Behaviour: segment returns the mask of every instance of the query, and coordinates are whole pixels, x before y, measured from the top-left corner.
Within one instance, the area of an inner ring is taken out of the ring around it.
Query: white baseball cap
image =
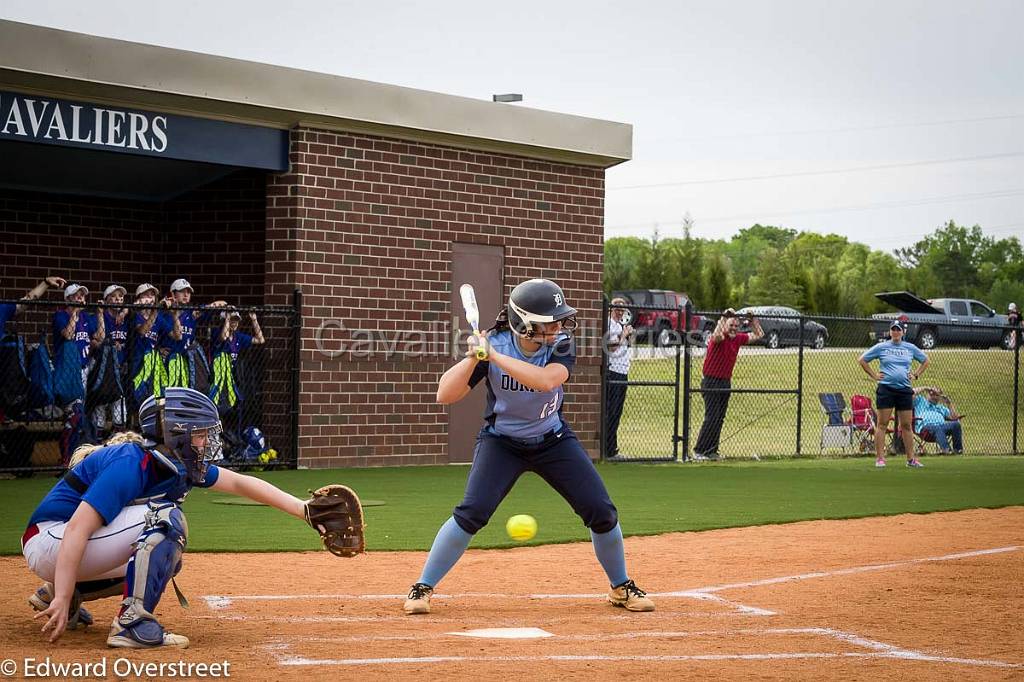
[[[194,291],[188,280],[183,278],[179,278],[173,282],[170,288],[171,292],[182,291],[186,289]]]
[[[65,300],[66,300],[77,294],[80,291],[84,291],[87,296],[89,294],[89,290],[83,285],[75,283],[71,283],[65,288],[64,295]]]
[[[220,317],[224,319],[228,317],[241,319],[241,314],[238,310],[233,310],[229,312],[221,312]]]
[[[104,289],[103,298],[105,299],[117,291],[121,291],[122,295],[127,295],[127,290],[123,287],[119,285],[113,284]]]
[[[159,296],[159,290],[153,285],[149,283],[143,283],[138,286],[135,292],[135,296],[139,297],[148,292],[151,291],[157,296]]]

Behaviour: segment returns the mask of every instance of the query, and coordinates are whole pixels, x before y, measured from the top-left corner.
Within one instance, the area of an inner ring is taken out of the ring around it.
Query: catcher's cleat
[[[626,582],[613,588],[609,593],[607,598],[610,603],[615,606],[622,607],[630,611],[639,612],[649,612],[655,610],[655,603],[648,597],[644,591],[637,587],[632,580],[627,580]]]
[[[185,636],[167,632],[154,620],[140,620],[127,627],[122,626],[116,618],[112,624],[107,640],[107,647],[137,649],[163,647],[188,648],[190,640]]]
[[[433,588],[423,583],[415,583],[411,588],[407,599],[404,604],[404,612],[408,615],[426,614],[430,612],[430,599],[433,592]]]
[[[93,624],[94,620],[90,613],[81,606],[82,600],[81,595],[76,588],[69,606],[67,626],[67,630],[75,630],[79,624],[87,627]],[[28,598],[28,602],[35,611],[45,611],[49,606],[54,596],[54,588],[52,583],[45,583]]]

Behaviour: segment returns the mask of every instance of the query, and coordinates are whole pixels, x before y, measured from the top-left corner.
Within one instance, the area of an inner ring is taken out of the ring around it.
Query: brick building
[[[174,277],[188,276],[200,302],[222,297],[243,305],[290,305],[295,288],[303,290],[299,464],[312,467],[468,462],[482,404],[481,391],[451,409],[434,403],[435,380],[453,361],[453,325],[463,327],[457,289],[464,280],[476,284],[484,321],[489,320],[517,282],[537,275],[557,280],[579,312],[584,336],[600,324],[605,169],[630,158],[631,126],[290,69],[0,21],[0,298],[17,298],[47,274],[58,274],[101,290],[108,282],[169,284]],[[599,401],[599,353],[584,337],[565,409],[570,422],[596,457]]]

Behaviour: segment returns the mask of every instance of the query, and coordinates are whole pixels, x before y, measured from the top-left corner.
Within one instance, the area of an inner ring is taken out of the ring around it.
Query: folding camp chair
[[[843,450],[851,448],[853,444],[852,435],[852,426],[848,423],[849,416],[845,399],[841,393],[819,393],[818,397],[823,417],[819,454],[828,448],[838,448]]]
[[[854,444],[861,453],[874,451],[875,430],[877,425],[877,414],[873,407],[871,399],[863,395],[856,394],[851,396],[850,407],[851,418],[849,422],[851,429],[851,434]]]

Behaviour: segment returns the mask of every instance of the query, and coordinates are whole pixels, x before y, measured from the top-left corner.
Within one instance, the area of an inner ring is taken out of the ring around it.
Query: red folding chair
[[[848,422],[853,430],[853,439],[860,452],[872,452],[874,448],[874,439],[877,422],[877,414],[873,407],[871,399],[866,396],[857,394],[852,396],[850,402],[850,410],[851,416]]]

